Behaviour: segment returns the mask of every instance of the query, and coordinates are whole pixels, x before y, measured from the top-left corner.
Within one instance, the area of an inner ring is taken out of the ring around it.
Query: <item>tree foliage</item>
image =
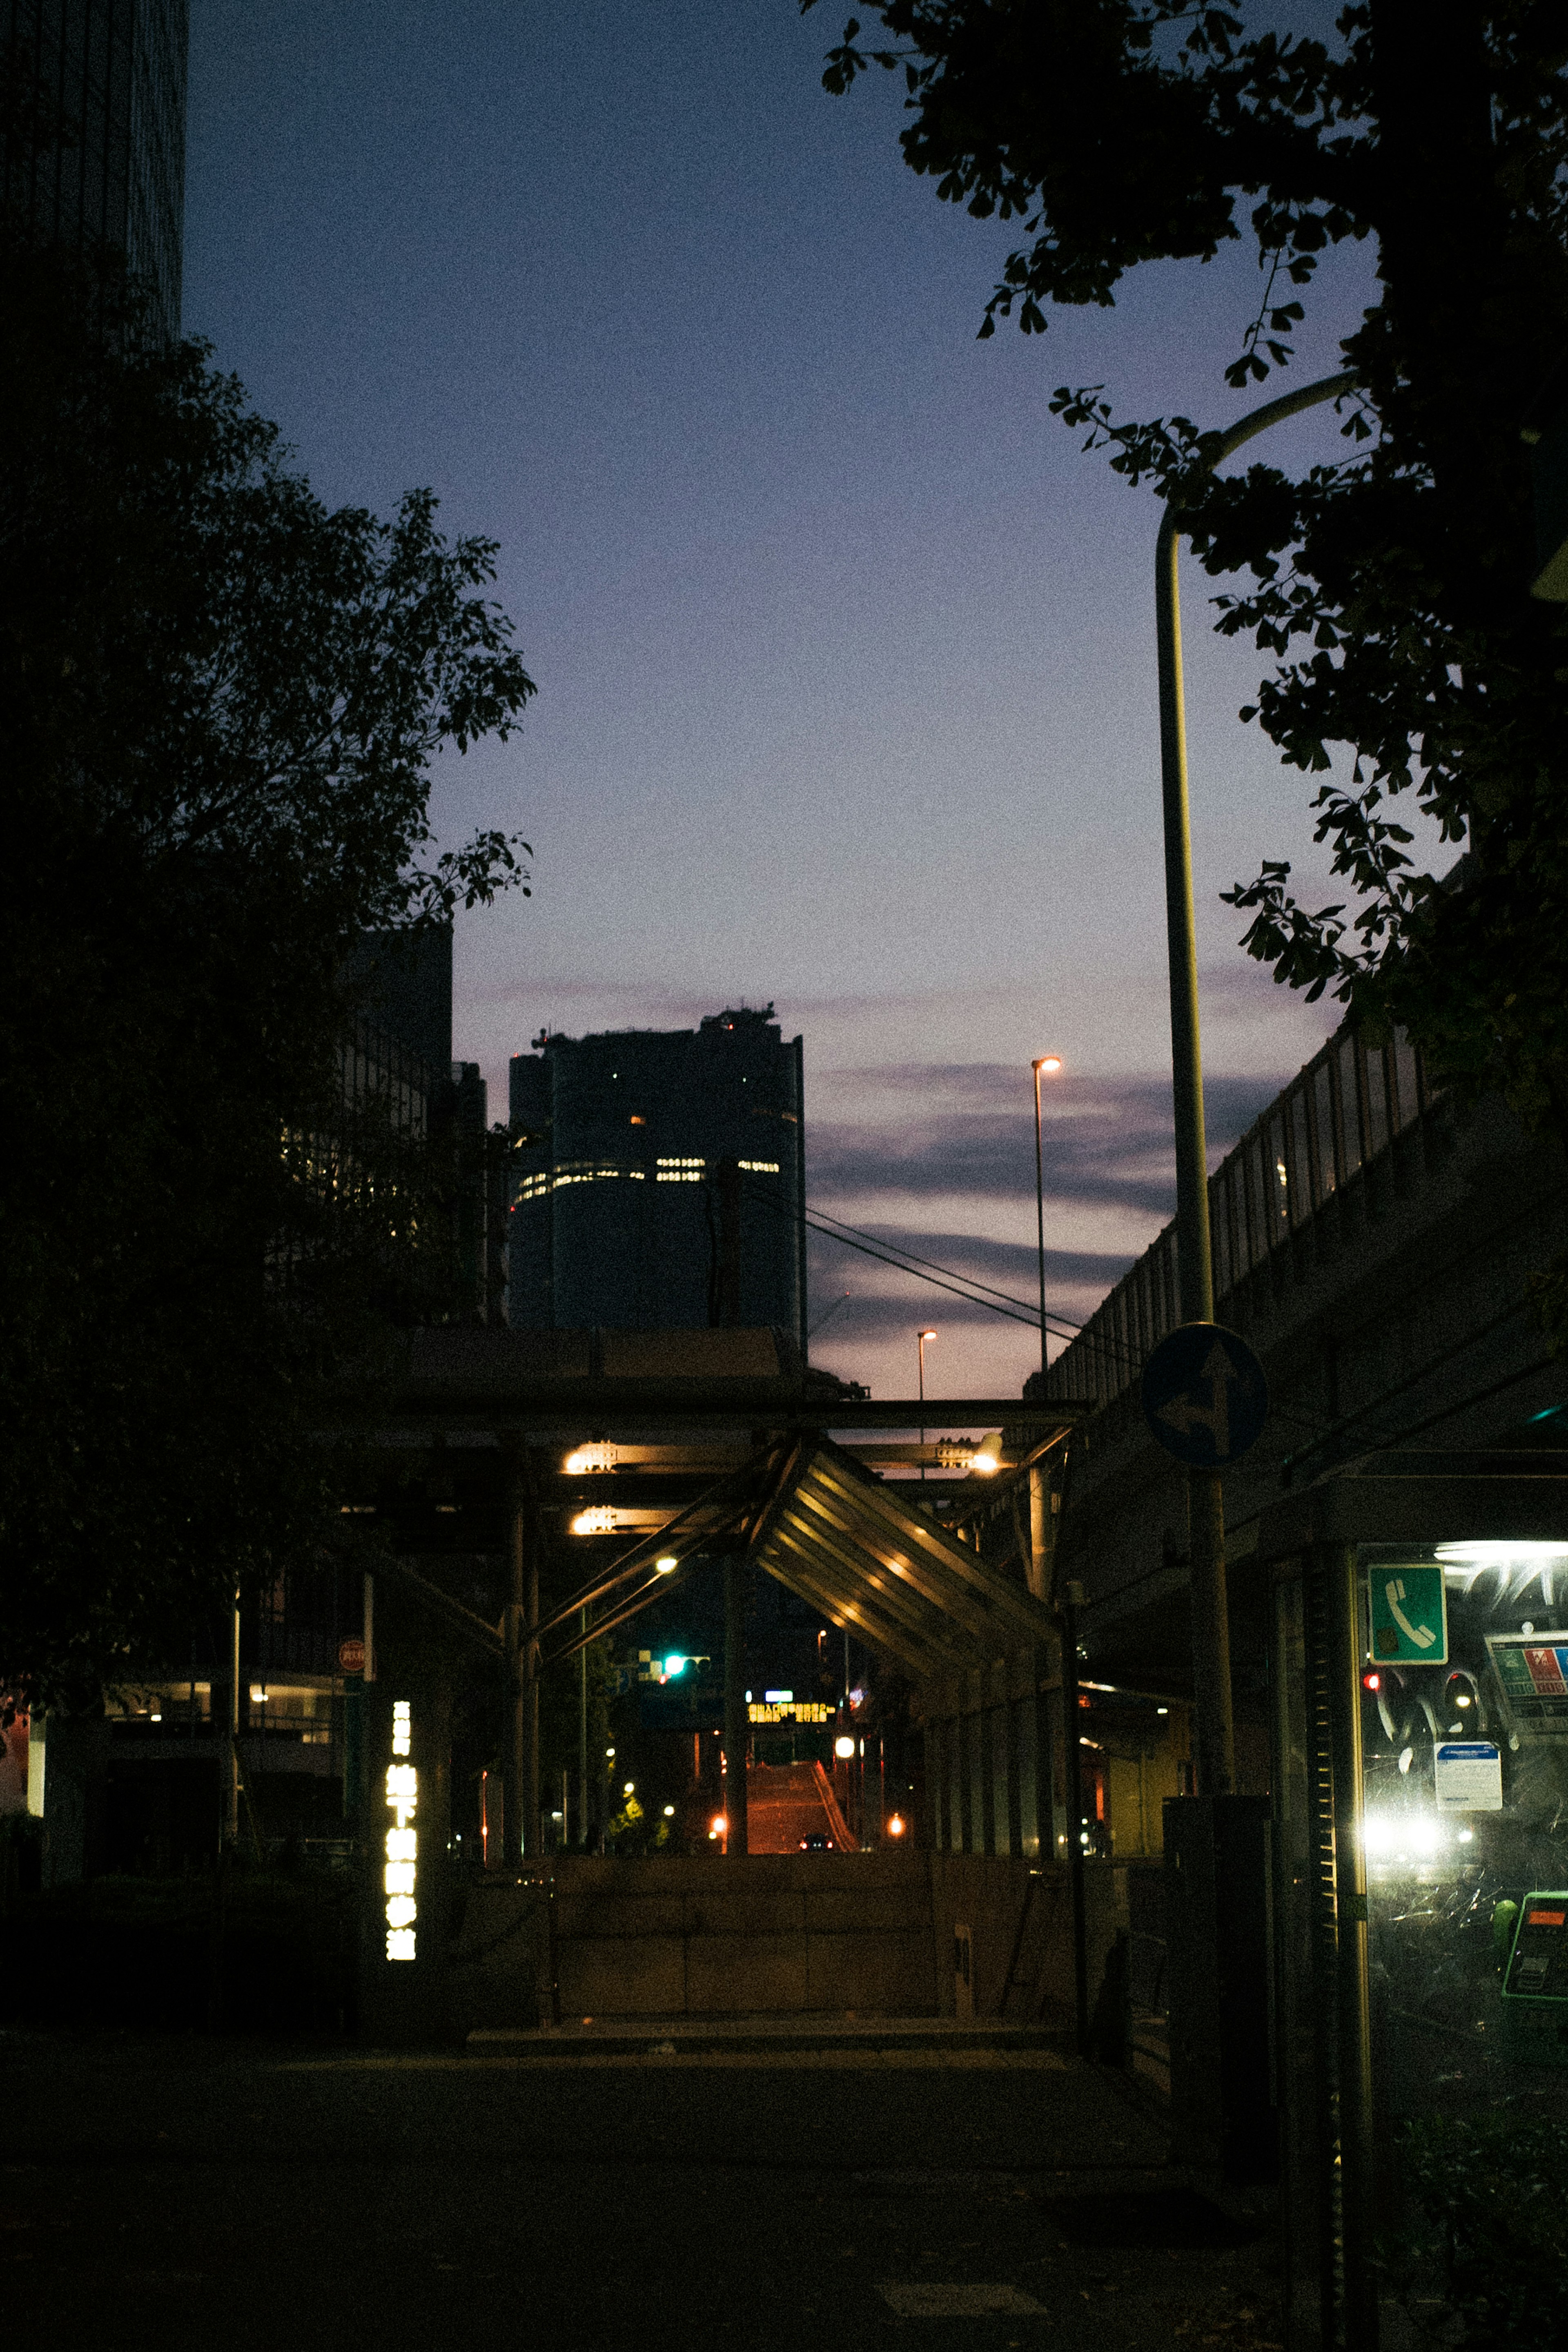
[[[909,115],[902,152],[944,200],[1020,226],[979,331],[1007,317],[1038,334],[1053,304],[1110,304],[1121,277],[1144,260],[1211,261],[1225,244],[1250,240],[1260,269],[1260,302],[1223,371],[1237,391],[1287,368],[1321,257],[1347,239],[1375,245],[1378,296],[1342,348],[1359,387],[1344,408],[1345,457],[1294,480],[1267,462],[1224,479],[1210,472],[1220,437],[1181,417],[1124,422],[1100,385],[1058,389],[1052,406],[1124,476],[1181,503],[1205,569],[1251,582],[1216,599],[1226,633],[1249,635],[1275,665],[1244,712],[1316,786],[1316,832],[1349,887],[1339,904],[1303,907],[1280,860],[1226,895],[1252,916],[1245,944],[1286,983],[1342,996],[1376,1033],[1405,1024],[1451,1081],[1501,1084],[1528,1119],[1568,1134],[1568,622],[1528,593],[1536,564],[1524,413],[1568,351],[1568,14],[1540,0],[1353,0],[1323,39],[1264,27],[1264,10],[1136,0],[882,0],[867,10],[887,37],[872,47],[854,19],[826,59],[826,88],[842,93],[873,65],[903,74]],[[1436,825],[1448,875],[1426,869],[1413,853],[1412,806]],[[1335,748],[1348,757],[1349,782],[1330,772]]]
[[[392,519],[324,508],[201,344],[153,342],[132,296],[110,275],[6,244],[0,255],[0,706],[8,854],[0,871],[0,1078],[8,1150],[0,1169],[0,1282],[6,1444],[0,1478],[0,1687],[69,1701],[112,1675],[177,1659],[206,1605],[327,1528],[323,1455],[311,1441],[321,1380],[372,1340],[416,1234],[419,1188],[374,1103],[346,1113],[340,1062],[352,949],[365,931],[443,919],[524,879],[523,843],[499,830],[437,855],[426,814],[432,760],[512,729],[533,689],[492,601],[493,544],[442,538],[429,493],[410,494]]]

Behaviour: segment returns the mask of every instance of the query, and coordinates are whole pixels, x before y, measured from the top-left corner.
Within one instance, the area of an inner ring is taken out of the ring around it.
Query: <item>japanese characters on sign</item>
[[[417,1832],[412,1825],[417,1804],[417,1772],[411,1761],[411,1706],[407,1700],[396,1700],[393,1706],[392,1760],[386,1771],[386,1803],[395,1819],[385,1833],[384,1880],[386,1926],[385,1956],[389,1961],[416,1960]]]

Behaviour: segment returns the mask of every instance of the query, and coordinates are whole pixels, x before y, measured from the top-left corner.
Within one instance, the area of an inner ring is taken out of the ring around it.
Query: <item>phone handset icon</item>
[[[1424,1650],[1432,1646],[1437,1639],[1436,1632],[1428,1626],[1413,1624],[1400,1605],[1405,1597],[1405,1585],[1401,1578],[1390,1578],[1385,1586],[1385,1597],[1392,1614],[1406,1639]]]

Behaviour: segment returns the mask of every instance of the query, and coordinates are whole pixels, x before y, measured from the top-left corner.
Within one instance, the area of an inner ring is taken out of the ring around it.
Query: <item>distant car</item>
[[[824,1832],[813,1832],[800,1840],[800,1850],[814,1852],[834,1851],[832,1839]]]

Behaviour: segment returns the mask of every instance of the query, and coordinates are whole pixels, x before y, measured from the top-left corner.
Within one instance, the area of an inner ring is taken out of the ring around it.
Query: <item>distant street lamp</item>
[[[1037,1172],[1037,1246],[1039,1305],[1040,1368],[1043,1395],[1047,1368],[1047,1344],[1043,1188],[1042,1076],[1058,1074],[1063,1065],[1058,1056],[1049,1055],[1035,1058],[1031,1064],[1034,1084],[1035,1126]]]
[[[1160,729],[1177,1182],[1177,1252],[1180,1311],[1183,1323],[1214,1322],[1214,1297],[1202,1072],[1178,578],[1178,541],[1184,527],[1181,506],[1174,498],[1166,503],[1156,541],[1156,603]],[[1200,1791],[1205,1795],[1229,1794],[1234,1786],[1234,1752],[1221,1481],[1218,1471],[1189,1470],[1190,1582]],[[1347,372],[1311,383],[1253,410],[1219,436],[1206,466],[1209,471],[1259,432],[1303,410],[1352,391],[1358,377]]]
[[[937,1335],[935,1328],[923,1328],[918,1334],[919,1398],[923,1406],[924,1399],[924,1381],[923,1360],[924,1347],[927,1342],[935,1339]],[[923,1457],[923,1447],[927,1438],[922,1415],[922,1422],[920,1432],[920,1441],[922,1451],[920,1475],[923,1483],[926,1472]]]

